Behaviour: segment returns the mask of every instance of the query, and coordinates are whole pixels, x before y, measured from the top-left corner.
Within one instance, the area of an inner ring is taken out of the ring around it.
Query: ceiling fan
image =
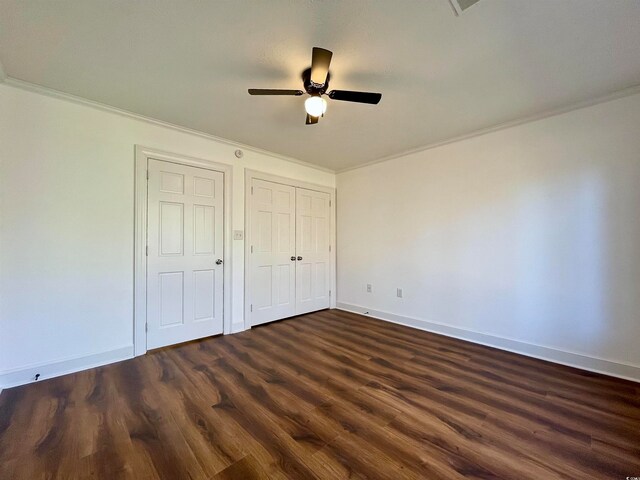
[[[378,104],[382,97],[381,93],[362,92],[342,90],[334,90],[327,92],[329,86],[330,76],[329,68],[333,52],[315,46],[312,50],[312,62],[311,67],[305,70],[302,75],[304,90],[266,89],[248,89],[250,95],[268,95],[301,96],[306,92],[310,97],[305,100],[306,120],[306,125],[317,124],[319,119],[326,112],[327,104],[323,94],[334,100],[371,104]]]

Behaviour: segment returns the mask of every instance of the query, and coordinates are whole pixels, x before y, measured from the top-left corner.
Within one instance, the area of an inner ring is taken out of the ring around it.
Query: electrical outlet
[[[372,291],[372,286],[371,284],[367,284],[366,289],[367,293],[371,293]]]
[[[398,298],[402,298],[403,296],[403,292],[401,288],[397,288],[397,296]]]
[[[233,235],[234,240],[243,240],[244,238],[244,234],[242,230],[234,230]]]

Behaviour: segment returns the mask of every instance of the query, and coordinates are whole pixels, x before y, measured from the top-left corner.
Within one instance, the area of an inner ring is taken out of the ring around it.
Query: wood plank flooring
[[[619,479],[640,474],[640,384],[573,369],[332,309],[267,325],[236,335],[211,338],[153,352],[132,360],[7,390],[0,395],[0,479],[7,479],[344,479],[419,479],[497,478],[518,479]]]

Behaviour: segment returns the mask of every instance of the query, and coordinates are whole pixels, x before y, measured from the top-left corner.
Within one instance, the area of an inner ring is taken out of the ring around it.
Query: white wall
[[[358,311],[369,310],[374,315],[428,329],[592,369],[640,379],[640,94],[623,98],[338,174],[338,305]],[[404,298],[396,298],[396,287],[403,288]],[[366,293],[366,283],[373,285],[373,294]]]
[[[244,230],[244,169],[249,168],[327,186],[335,186],[334,174],[250,150],[239,160],[234,157],[236,146],[145,121],[0,84],[0,389],[3,377],[17,379],[32,367],[62,363],[42,371],[54,373],[107,360],[131,352],[133,336],[134,145],[139,144],[161,150],[233,165],[233,190],[232,217],[233,229]],[[244,246],[242,241],[233,241],[232,297],[234,330],[243,327]]]

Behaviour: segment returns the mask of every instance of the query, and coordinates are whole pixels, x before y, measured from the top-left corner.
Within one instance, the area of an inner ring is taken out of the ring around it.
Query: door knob
[[[291,256],[290,259],[291,261],[295,261],[296,259],[296,257],[295,256]]]
[[[297,258],[298,262],[299,261],[303,260],[303,257],[299,256]]]
[[[223,262],[223,260],[219,259],[217,259],[215,263],[217,264],[215,265],[221,265]]]

